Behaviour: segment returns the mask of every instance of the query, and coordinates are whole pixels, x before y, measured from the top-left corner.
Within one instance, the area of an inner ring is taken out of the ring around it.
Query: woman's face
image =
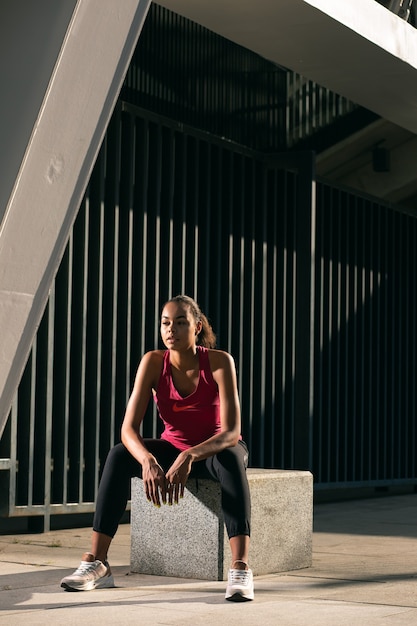
[[[164,307],[161,317],[161,325],[160,329],[163,342],[167,349],[184,350],[195,347],[198,333],[201,329],[201,322],[196,323],[188,305],[182,303],[172,302],[168,302]]]

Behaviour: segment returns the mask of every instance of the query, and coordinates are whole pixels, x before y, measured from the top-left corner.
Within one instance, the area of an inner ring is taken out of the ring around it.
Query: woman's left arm
[[[191,449],[197,457],[193,460],[202,460],[219,452],[225,448],[235,446],[239,440],[241,429],[241,424],[240,405],[237,387],[237,381],[235,364],[231,355],[223,351],[213,350],[209,352],[210,364],[214,380],[218,384],[220,407],[221,432]]]

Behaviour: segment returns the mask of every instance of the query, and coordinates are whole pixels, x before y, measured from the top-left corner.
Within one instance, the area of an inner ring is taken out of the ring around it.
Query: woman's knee
[[[121,462],[125,462],[128,457],[128,452],[124,445],[119,443],[109,450],[106,460],[106,464],[109,465],[119,464]]]
[[[244,447],[239,442],[236,446],[224,449],[216,455],[218,462],[225,467],[230,469],[235,468],[243,468],[246,470],[248,463],[248,456],[246,447]]]
[[[119,443],[114,446],[109,452],[104,466],[102,480],[105,476],[108,480],[113,480],[118,478],[130,477],[136,475],[140,475],[140,466],[130,454],[123,444]]]

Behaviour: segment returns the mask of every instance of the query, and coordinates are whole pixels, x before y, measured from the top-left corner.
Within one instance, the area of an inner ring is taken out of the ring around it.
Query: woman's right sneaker
[[[228,576],[228,582],[226,590],[225,599],[231,601],[239,602],[246,601],[254,600],[254,587],[252,570],[248,569],[247,570],[235,569],[229,569]]]
[[[83,554],[80,565],[71,575],[66,577],[61,580],[61,587],[68,591],[87,591],[99,588],[115,587],[114,582],[110,567],[107,561],[103,562],[95,559],[94,555],[88,552]]]

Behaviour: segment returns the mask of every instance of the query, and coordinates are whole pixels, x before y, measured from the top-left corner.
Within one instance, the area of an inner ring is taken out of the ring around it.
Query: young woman
[[[206,317],[192,298],[180,294],[164,304],[161,317],[161,338],[167,350],[154,350],[144,355],[138,368],[132,393],[128,403],[121,431],[121,443],[115,446],[108,455],[101,479],[94,518],[91,551],[84,554],[79,569],[61,581],[61,586],[68,590],[85,590],[115,586],[107,558],[107,553],[129,498],[131,476],[142,477],[146,498],[155,506],[178,504],[184,493],[188,476],[211,477],[221,482],[222,507],[232,555],[225,598],[232,601],[253,600],[253,575],[247,564],[250,536],[250,496],[246,473],[248,458],[247,448],[241,437],[240,411],[234,362],[228,353],[214,349],[216,338]],[[152,395],[165,428],[160,439],[143,439],[139,430]]]

